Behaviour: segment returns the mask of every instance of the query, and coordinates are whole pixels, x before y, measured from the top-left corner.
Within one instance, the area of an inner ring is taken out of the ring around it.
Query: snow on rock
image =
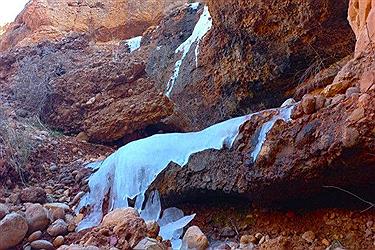
[[[137,36],[139,37],[136,37],[129,39],[125,41],[125,44],[128,45],[130,52],[130,53],[140,48],[141,44],[142,36]]]
[[[280,107],[282,108],[278,109],[278,114],[275,116],[269,121],[263,124],[260,130],[256,145],[254,149],[251,154],[252,160],[255,162],[266,140],[267,135],[274,125],[278,120],[289,121],[290,121],[291,117],[291,113],[295,105],[294,106],[294,101],[293,99],[289,99]]]
[[[161,210],[160,200],[158,192],[152,193],[143,210],[141,209],[145,199],[145,193],[148,188],[161,172],[172,162],[184,167],[188,162],[191,155],[205,150],[212,149],[220,150],[224,147],[230,148],[238,135],[240,126],[254,115],[259,113],[256,113],[224,121],[199,132],[162,134],[156,135],[143,139],[132,142],[124,146],[104,160],[93,175],[89,178],[89,187],[91,191],[83,197],[77,209],[78,211],[83,207],[90,206],[90,214],[82,220],[77,229],[78,231],[98,225],[103,217],[102,210],[104,200],[107,194],[109,194],[109,209],[112,210],[118,208],[128,207],[128,199],[136,199],[135,206],[141,214],[146,220],[158,220]],[[266,139],[267,134],[272,128],[276,121],[280,119],[289,122],[294,105],[290,105],[272,110],[279,112],[271,120],[263,125],[259,134],[257,143],[255,148],[251,155],[254,161],[255,161]],[[168,220],[163,217],[160,219],[162,223],[170,224],[167,228],[163,228],[162,232],[166,235],[174,235],[176,230],[170,231],[172,227],[176,228],[181,225],[187,223],[188,219],[194,217],[188,217],[174,216],[181,217],[174,221]]]
[[[191,9],[196,10],[199,8],[200,3],[198,2],[194,2],[196,3],[190,3],[189,6]]]
[[[175,53],[182,53],[181,57],[175,64],[173,74],[168,83],[166,91],[166,96],[170,97],[172,90],[177,79],[179,75],[181,66],[183,61],[189,52],[193,44],[196,43],[195,54],[196,66],[198,66],[199,45],[201,41],[207,33],[212,27],[212,19],[207,6],[205,6],[203,12],[200,17],[195,27],[191,36],[183,43],[176,49]],[[193,7],[196,6],[194,2]],[[198,4],[197,8],[199,6],[199,2]]]
[[[81,223],[78,228],[80,230],[98,225],[102,217],[102,204],[106,195],[110,190],[110,210],[123,207],[128,207],[128,198],[134,199],[136,197],[142,200],[145,192],[161,171],[162,172],[171,161],[183,167],[188,163],[189,157],[193,154],[209,149],[220,149],[224,146],[231,147],[238,133],[240,127],[246,120],[250,119],[251,115],[236,118],[217,124],[199,132],[183,133],[161,134],[152,136],[147,138],[132,142],[124,146],[104,160],[99,168],[89,179],[89,186],[92,191],[86,194],[82,199],[77,209],[87,206],[91,206],[91,212]],[[139,204],[144,202],[135,202]]]

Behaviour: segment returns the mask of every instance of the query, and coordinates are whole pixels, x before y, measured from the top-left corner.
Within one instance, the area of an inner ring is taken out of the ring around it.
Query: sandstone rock
[[[57,208],[51,211],[52,220],[54,221],[58,219],[64,219],[65,217],[65,213],[64,209],[60,208]]]
[[[42,205],[38,204],[31,204],[26,210],[25,214],[26,218],[29,228],[29,232],[34,232],[38,230],[43,230],[49,226],[50,221],[48,213],[48,210],[43,207]]]
[[[47,200],[47,198],[45,190],[41,188],[37,187],[30,187],[32,188],[27,188],[22,190],[20,194],[20,198],[22,202],[36,203],[40,203],[42,204],[46,202]]]
[[[88,142],[89,140],[89,138],[85,132],[81,132],[76,136],[77,140],[85,142]]]
[[[308,96],[304,96],[301,102],[301,105],[305,114],[310,114],[314,113],[315,109],[315,98],[313,96],[307,95]]]
[[[41,231],[36,231],[34,232],[28,237],[28,241],[31,242],[41,239],[41,238],[43,234]]]
[[[149,238],[145,238],[139,242],[134,248],[134,250],[165,250],[166,248],[159,242],[155,239]]]
[[[15,213],[13,213],[6,215],[0,222],[0,248],[1,250],[5,250],[13,247],[20,243],[25,236],[28,230],[28,226],[26,221],[24,217],[20,215]]]
[[[64,244],[64,238],[63,236],[60,236],[56,237],[53,241],[53,246],[57,248]]]
[[[44,207],[51,210],[58,209],[63,209],[65,211],[69,211],[70,209],[71,208],[67,205],[63,203],[48,203],[44,204]]]
[[[0,220],[4,218],[9,212],[9,210],[8,206],[7,206],[4,204],[0,204]]]
[[[302,238],[306,241],[310,243],[314,243],[312,242],[314,241],[316,237],[315,238],[315,233],[311,231],[306,231],[302,236]]]
[[[257,241],[256,237],[252,235],[243,235],[242,237],[241,235],[240,242],[240,243],[246,245],[252,243],[256,243]]]
[[[116,209],[105,215],[101,224],[103,226],[115,226],[122,223],[127,220],[131,218],[135,218],[139,217],[139,215],[137,211],[133,208],[119,208],[121,209]]]
[[[59,250],[99,250],[101,249],[95,246],[81,246],[73,244],[69,246],[67,246],[65,245],[60,247]]]
[[[61,219],[59,219],[57,220],[49,226],[47,230],[48,234],[52,236],[53,237],[55,237],[59,235],[66,235],[68,232],[68,227],[67,223],[63,220]]]
[[[343,133],[343,137],[342,142],[343,140],[343,145],[348,148],[352,147],[358,144],[359,141],[358,140],[360,136],[359,132],[354,128],[348,127],[344,129]]]
[[[206,237],[200,229],[200,228],[196,226],[192,226],[188,228],[184,236],[183,237],[183,241],[186,242],[186,243],[189,249],[190,248],[200,250],[204,250],[208,248],[209,244],[207,237]]]
[[[150,26],[157,23],[161,15],[174,6],[182,4],[185,1],[179,0],[175,1],[167,0],[158,1],[152,0],[142,1],[144,2],[118,0],[107,2],[104,1],[100,2],[89,0],[85,2],[77,2],[66,0],[55,2],[46,2],[41,0],[37,0],[26,6],[25,10],[18,16],[14,23],[10,24],[0,44],[0,50],[4,50],[16,46],[23,46],[46,40],[56,40],[60,39],[68,33],[72,31],[85,32],[91,32],[94,40],[103,42],[115,39],[125,39],[140,35]]]
[[[54,248],[53,244],[46,240],[37,240],[30,243],[30,244],[33,249],[40,249],[51,250],[55,250],[55,246]]]
[[[147,237],[154,238],[155,238],[159,235],[160,227],[158,223],[154,221],[148,221],[146,222],[147,230]]]
[[[346,94],[347,97],[351,97],[353,94],[357,94],[360,93],[360,89],[359,91],[358,87],[351,87],[347,89],[345,94]]]

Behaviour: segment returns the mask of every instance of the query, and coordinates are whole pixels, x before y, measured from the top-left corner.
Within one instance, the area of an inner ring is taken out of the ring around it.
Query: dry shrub
[[[12,124],[6,116],[3,110],[0,109],[0,158],[5,160],[7,165],[16,171],[19,175],[21,180],[24,182],[23,173],[28,160],[34,146],[30,131],[27,127],[17,128]]]

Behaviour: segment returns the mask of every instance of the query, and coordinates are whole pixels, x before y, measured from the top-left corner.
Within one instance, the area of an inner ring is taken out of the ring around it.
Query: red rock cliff
[[[71,31],[84,32],[88,32],[96,41],[109,41],[117,39],[125,39],[142,34],[145,29],[152,25],[157,24],[163,14],[172,8],[186,1],[180,0],[175,1],[171,0],[147,0],[143,1],[131,0],[96,1],[94,0],[32,0],[25,9],[7,29],[8,32],[3,36],[0,42],[0,51],[16,46],[22,46],[47,40],[52,41],[59,40]]]

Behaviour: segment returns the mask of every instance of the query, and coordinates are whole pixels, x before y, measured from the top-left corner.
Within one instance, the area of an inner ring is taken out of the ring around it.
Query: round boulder
[[[25,236],[28,230],[28,225],[26,219],[22,216],[16,213],[12,213],[7,215],[0,221],[0,250],[3,250],[8,249],[15,246],[21,242]]]

